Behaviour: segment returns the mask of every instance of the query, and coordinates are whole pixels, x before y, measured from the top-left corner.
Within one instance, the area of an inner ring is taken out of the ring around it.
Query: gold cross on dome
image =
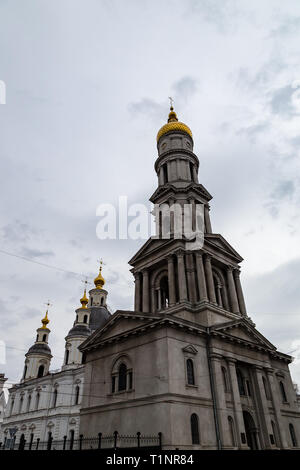
[[[48,300],[48,302],[44,304],[45,306],[46,304],[47,308],[48,311],[49,307],[53,305],[53,304],[50,303],[50,300]]]
[[[101,269],[104,264],[105,266],[105,263],[104,263],[102,258],[99,259],[101,260],[97,260],[98,262],[99,264],[100,262],[100,267]]]
[[[87,280],[87,278],[88,280],[87,275],[84,280],[81,280],[81,282],[85,284],[85,288],[87,288],[87,285],[90,284],[92,284]]]
[[[173,105],[174,101],[172,97],[169,97],[170,103],[170,108],[173,108]]]

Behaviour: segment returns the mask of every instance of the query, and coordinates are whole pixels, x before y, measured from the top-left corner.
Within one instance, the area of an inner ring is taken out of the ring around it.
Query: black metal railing
[[[19,442],[16,442],[16,438],[10,439],[5,439],[3,444],[0,441],[0,450],[84,450],[100,450],[136,448],[161,449],[162,445],[162,433],[160,432],[156,435],[144,435],[138,432],[134,435],[121,435],[116,431],[111,435],[99,433],[97,437],[85,437],[81,435],[76,439],[69,439],[65,435],[62,440],[55,440],[52,436],[46,441],[40,441],[40,439],[27,441],[22,437]]]

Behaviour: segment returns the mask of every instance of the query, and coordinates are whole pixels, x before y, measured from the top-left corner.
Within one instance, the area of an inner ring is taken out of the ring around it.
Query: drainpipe
[[[207,333],[208,335],[206,339],[206,346],[208,363],[210,382],[211,391],[213,404],[213,410],[215,427],[217,444],[218,450],[222,450],[222,446],[220,434],[219,419],[218,421],[217,405],[215,391],[215,385],[214,376],[212,370],[210,354],[210,340],[209,327],[207,327]]]

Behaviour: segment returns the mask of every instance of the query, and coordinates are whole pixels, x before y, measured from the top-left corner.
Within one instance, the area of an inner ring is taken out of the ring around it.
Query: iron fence
[[[4,443],[0,443],[0,450],[73,450],[98,450],[121,449],[135,448],[152,449],[161,449],[162,443],[162,433],[160,432],[156,435],[144,435],[139,432],[134,435],[120,435],[116,430],[113,435],[108,435],[99,433],[97,437],[85,437],[81,434],[78,439],[68,439],[66,435],[62,440],[55,440],[51,435],[47,441],[40,441],[40,439],[27,441],[22,437],[18,443],[15,438],[11,439],[5,439]]]

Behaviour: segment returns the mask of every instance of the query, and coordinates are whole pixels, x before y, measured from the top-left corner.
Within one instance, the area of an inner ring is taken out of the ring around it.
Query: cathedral
[[[50,332],[47,312],[37,333],[36,341],[27,352],[22,380],[9,389],[9,397],[2,426],[4,441],[24,439],[28,442],[45,441],[51,437],[55,439],[75,439],[80,435],[93,437],[101,433],[131,436],[139,433],[150,436],[161,434],[162,448],[186,450],[261,449],[300,449],[300,412],[289,369],[292,357],[280,352],[257,329],[247,313],[240,277],[240,263],[244,260],[222,235],[213,233],[210,217],[210,203],[212,196],[198,180],[199,161],[193,150],[193,136],[189,126],[179,121],[171,105],[168,121],[157,133],[158,156],[154,165],[159,185],[150,200],[158,209],[156,216],[158,233],[144,244],[129,262],[135,281],[134,311],[118,310],[112,315],[108,312],[101,266],[88,297],[85,290],[73,326],[65,338],[65,358],[60,371],[49,371],[52,354],[48,342]],[[176,218],[170,208],[190,206],[192,227],[197,227],[197,214],[202,213],[202,244],[176,235]],[[169,207],[169,237],[162,236],[165,219],[161,207]]]
[[[41,321],[43,325],[37,329],[36,341],[29,349],[25,356],[24,372],[20,383],[12,386],[9,390],[9,398],[6,406],[0,434],[4,448],[10,448],[13,439],[18,446],[21,440],[27,443],[29,449],[36,449],[39,441],[46,442],[50,439],[63,440],[65,435],[68,439],[68,446],[72,448],[72,442],[79,437],[80,408],[83,393],[84,375],[84,361],[78,346],[95,331],[103,326],[111,316],[107,307],[107,291],[103,288],[105,281],[102,274],[102,266],[94,281],[95,287],[89,291],[89,298],[87,297],[85,288],[83,296],[80,300],[81,306],[75,310],[76,316],[73,326],[65,338],[65,354],[63,364],[60,370],[51,372],[50,367],[52,355],[48,342],[50,331],[49,326],[48,309],[45,316]],[[6,381],[3,377],[2,382]]]
[[[198,180],[199,161],[193,150],[193,137],[190,128],[179,120],[171,105],[168,121],[157,133],[158,156],[155,163],[155,169],[158,179],[158,187],[149,200],[157,206],[192,205],[194,218],[198,204],[203,208],[204,242],[201,248],[175,236],[174,219],[170,218],[170,237],[151,237],[129,261],[135,281],[135,300],[134,311],[117,310],[103,326],[86,339],[79,347],[85,358],[84,392],[80,412],[80,432],[84,435],[94,435],[100,432],[112,433],[116,430],[126,436],[138,432],[153,435],[161,431],[163,449],[299,449],[300,435],[300,414],[288,366],[293,358],[280,352],[258,331],[247,313],[240,277],[240,264],[243,259],[231,245],[219,234],[213,233],[210,217],[210,194]],[[160,231],[164,221],[161,217],[158,227]]]

